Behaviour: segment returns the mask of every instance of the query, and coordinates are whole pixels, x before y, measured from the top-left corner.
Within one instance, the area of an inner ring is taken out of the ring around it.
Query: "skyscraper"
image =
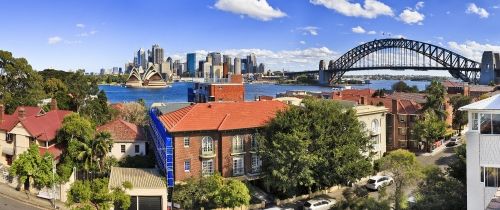
[[[221,53],[217,52],[213,52],[209,54],[211,56],[212,60],[212,65],[222,65],[222,61],[221,63],[222,58]]]
[[[152,62],[155,64],[161,64],[163,62],[164,58],[164,52],[163,48],[162,48],[157,44],[156,44],[152,46]]]
[[[264,63],[260,63],[258,67],[258,72],[256,73],[260,73],[264,74],[265,72],[265,64]]]
[[[237,75],[241,75],[242,71],[242,67],[241,60],[240,58],[235,58],[234,61],[234,74]]]
[[[223,77],[227,79],[229,74],[233,74],[232,70],[231,69],[232,64],[232,60],[230,56],[226,55],[224,55],[223,58]]]
[[[146,69],[147,67],[147,63],[148,63],[146,55],[146,53],[141,47],[141,49],[137,51],[137,60],[136,67],[142,66],[143,69]]]
[[[186,59],[187,67],[187,71],[189,74],[189,76],[193,77],[197,76],[196,73],[198,69],[199,68],[200,68],[198,61],[199,61],[199,54],[195,53],[188,53],[187,56],[187,61]]]
[[[246,74],[249,73],[248,68],[248,61],[245,57],[244,59],[241,59],[241,70],[242,74]]]
[[[251,53],[251,54],[247,56],[247,73],[256,73],[257,68],[257,64],[256,57],[254,53]]]

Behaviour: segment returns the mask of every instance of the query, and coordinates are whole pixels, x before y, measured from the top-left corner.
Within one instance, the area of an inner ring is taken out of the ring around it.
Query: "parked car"
[[[459,136],[455,136],[451,137],[449,141],[446,145],[448,147],[450,147],[458,145],[460,143],[461,139]]]
[[[374,190],[378,190],[382,187],[384,186],[391,185],[394,181],[392,177],[388,176],[376,176],[372,177],[367,181],[366,188]]]
[[[304,203],[303,208],[305,210],[327,210],[331,208],[336,204],[336,200],[334,199],[319,198],[315,198],[310,200],[309,200]]]

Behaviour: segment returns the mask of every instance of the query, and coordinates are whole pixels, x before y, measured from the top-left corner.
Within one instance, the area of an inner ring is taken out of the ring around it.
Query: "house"
[[[166,185],[162,177],[156,168],[128,168],[112,167],[110,174],[108,187],[110,190],[117,187],[122,187],[124,182],[130,182],[132,185],[132,189],[127,189],[126,193],[131,196],[131,204],[129,209],[160,210],[167,209],[167,194]]]
[[[96,128],[97,132],[109,132],[114,143],[111,149],[110,155],[114,157],[118,160],[120,160],[128,156],[145,155],[147,151],[148,143],[146,136],[145,131],[141,126],[130,123],[121,119],[117,119]]]
[[[218,173],[225,177],[239,177],[245,179],[255,179],[260,172],[261,162],[260,158],[256,152],[258,147],[255,132],[275,116],[277,112],[286,109],[287,105],[278,101],[255,101],[249,102],[199,103],[188,106],[172,112],[162,114],[158,116],[156,110],[151,110],[151,127],[153,131],[153,138],[155,145],[158,164],[160,169],[166,171],[168,184],[173,187],[173,177],[177,183],[191,177],[196,177]]]
[[[57,161],[62,153],[62,149],[56,140],[57,131],[61,128],[64,117],[72,112],[70,111],[58,110],[56,101],[52,99],[51,106],[51,111],[45,112],[41,107],[27,107],[21,106],[16,108],[15,112],[11,115],[5,114],[5,110],[3,105],[0,105],[0,145],[2,153],[0,159],[0,163],[10,165],[19,155],[28,150],[29,146],[36,143],[39,147],[40,154],[44,154],[47,152],[53,155],[56,161]]]
[[[460,110],[468,112],[468,124],[465,136],[467,141],[466,152],[466,164],[467,168],[466,172],[467,182],[467,209],[485,209],[488,205],[500,186],[500,152],[500,95],[496,95],[491,97],[468,105],[460,108]]]

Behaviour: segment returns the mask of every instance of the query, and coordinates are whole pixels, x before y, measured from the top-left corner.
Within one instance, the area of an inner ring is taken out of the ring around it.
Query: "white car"
[[[309,200],[304,203],[303,208],[305,210],[327,210],[334,206],[336,204],[336,200],[334,199],[319,198],[315,198],[310,200]]]
[[[372,177],[367,181],[366,188],[374,190],[378,190],[382,187],[384,186],[391,185],[394,181],[392,177],[386,176],[376,176]]]

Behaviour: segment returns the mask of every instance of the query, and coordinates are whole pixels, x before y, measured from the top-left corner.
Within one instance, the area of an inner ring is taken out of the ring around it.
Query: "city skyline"
[[[26,57],[35,69],[53,68],[66,70],[83,68],[90,72],[97,72],[102,68],[121,67],[140,48],[148,49],[153,44],[158,43],[164,50],[164,58],[170,57],[174,60],[185,60],[187,53],[196,52],[204,55],[210,52],[220,52],[224,55],[243,58],[251,53],[255,53],[258,60],[273,70],[293,70],[316,69],[320,60],[334,59],[361,43],[381,38],[402,37],[433,43],[479,61],[483,50],[500,51],[500,41],[495,39],[500,31],[495,29],[500,23],[495,21],[500,2],[484,1],[455,1],[445,4],[441,2],[372,0],[360,1],[307,0],[295,1],[291,4],[278,0],[236,0],[184,1],[176,0],[167,2],[157,1],[141,2],[137,1],[111,2],[73,2],[57,1],[50,3],[24,0],[2,4],[11,7],[0,16],[8,20],[0,37],[0,45],[6,50],[12,51],[16,57]]]

